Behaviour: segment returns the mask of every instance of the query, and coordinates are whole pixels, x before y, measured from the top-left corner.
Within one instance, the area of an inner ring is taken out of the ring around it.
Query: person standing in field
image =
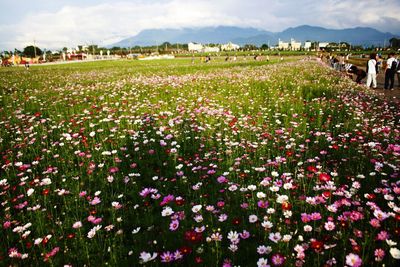
[[[398,56],[397,59],[397,66],[396,73],[398,81],[398,86],[400,89],[400,56]]]
[[[367,79],[366,83],[367,87],[370,87],[372,82],[372,87],[375,89],[377,86],[377,82],[376,78],[377,74],[377,64],[376,57],[377,57],[375,53],[371,53],[373,54],[370,54],[370,58],[367,64]]]
[[[390,53],[388,58],[387,61],[385,73],[385,80],[384,89],[386,89],[393,90],[394,82],[394,77],[396,72],[397,66],[397,62],[394,56],[394,53]],[[390,81],[390,85],[389,87],[389,83]]]

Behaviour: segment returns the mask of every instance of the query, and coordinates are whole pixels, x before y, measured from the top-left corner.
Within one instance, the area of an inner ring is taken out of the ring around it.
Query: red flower
[[[307,170],[310,172],[315,172],[313,173],[317,172],[317,168],[315,166],[311,166],[311,165],[307,167]]]
[[[42,242],[41,242],[43,246],[47,244],[48,242],[49,241],[47,237],[46,237],[44,238],[43,238]]]
[[[354,252],[358,254],[359,253],[361,252],[361,246],[357,245],[354,245],[352,248]]]
[[[331,192],[329,191],[324,191],[322,194],[322,196],[326,199],[330,198],[331,196]]]
[[[200,257],[196,257],[195,260],[196,263],[199,264],[203,262],[203,259]]]
[[[317,240],[313,240],[312,242],[311,240],[310,247],[313,249],[317,252],[323,251],[322,250],[324,246],[322,245],[324,245],[323,242]]]
[[[322,182],[327,182],[331,180],[331,178],[329,174],[325,173],[321,173],[319,176],[319,180]]]
[[[283,202],[282,205],[282,209],[285,210],[291,210],[292,206],[289,202]]]
[[[229,127],[233,127],[238,120],[236,117],[234,118],[233,118],[229,124]]]
[[[198,233],[192,230],[188,230],[190,231],[186,231],[184,235],[185,240],[186,240],[190,242],[195,243],[200,242],[202,239],[202,234],[200,233]]]
[[[234,226],[235,225],[239,225],[241,221],[240,220],[239,218],[234,218],[232,222]]]
[[[192,249],[191,248],[187,246],[184,246],[179,249],[179,250],[182,254],[186,255],[191,253],[192,251]]]
[[[47,195],[49,194],[50,190],[51,189],[44,189],[42,192],[42,194],[46,196]]]
[[[175,201],[176,205],[181,206],[185,203],[185,200],[182,198],[176,198]]]
[[[365,194],[365,197],[370,200],[372,200],[376,198],[376,195],[373,193],[369,193]]]
[[[287,150],[289,151],[285,151],[287,152],[285,153],[287,157],[289,157],[293,155],[293,151]]]
[[[71,239],[75,237],[75,234],[73,233],[69,234],[67,236],[68,239]]]

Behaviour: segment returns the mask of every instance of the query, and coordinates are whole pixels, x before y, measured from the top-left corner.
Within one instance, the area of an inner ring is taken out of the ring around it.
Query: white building
[[[205,46],[204,45],[203,52],[208,53],[216,53],[220,52],[220,48],[219,47],[215,47]]]
[[[290,46],[290,50],[294,50],[296,51],[301,49],[301,42],[296,42],[292,37],[291,39]]]
[[[329,42],[319,42],[318,45],[319,50],[320,49],[324,49],[328,47],[329,46]]]
[[[304,47],[305,50],[310,50],[312,45],[312,42],[305,42]]]
[[[190,42],[189,44],[188,42],[188,48],[189,52],[202,52],[203,48],[203,45],[201,44],[194,43]]]
[[[278,42],[278,49],[287,50],[289,49],[289,44],[288,42],[284,42],[279,39]]]
[[[231,42],[229,42],[229,43],[221,45],[221,50],[224,51],[230,51],[237,50],[241,47],[239,45],[235,44],[234,44]]]

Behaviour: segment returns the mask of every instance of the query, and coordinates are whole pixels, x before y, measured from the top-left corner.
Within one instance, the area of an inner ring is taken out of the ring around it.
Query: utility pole
[[[34,46],[34,58],[36,58],[36,48],[35,39],[33,40]]]

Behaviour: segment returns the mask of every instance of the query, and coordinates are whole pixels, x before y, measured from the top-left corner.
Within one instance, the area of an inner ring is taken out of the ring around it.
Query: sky
[[[0,0],[0,50],[22,49],[26,46],[34,44],[40,48],[53,49],[60,49],[64,47],[76,47],[77,45],[94,44],[105,46],[135,35],[142,30],[149,29],[216,26],[221,25],[251,27],[274,32],[278,32],[290,27],[304,25],[319,26],[332,29],[337,29],[359,27],[372,27],[384,32],[389,32],[400,35],[400,0],[223,0]]]

